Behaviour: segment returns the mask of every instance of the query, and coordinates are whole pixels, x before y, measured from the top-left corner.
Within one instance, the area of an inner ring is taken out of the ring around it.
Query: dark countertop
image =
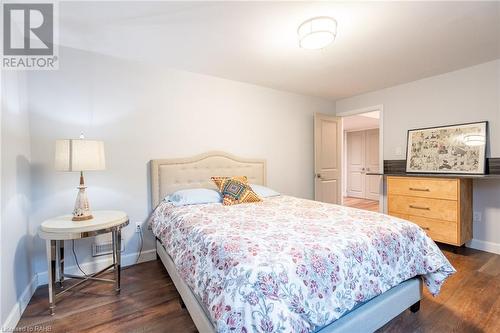
[[[389,176],[412,177],[417,177],[440,178],[462,178],[483,179],[500,179],[500,174],[482,174],[478,175],[472,174],[434,174],[406,173],[383,173],[385,174],[377,173],[366,173],[366,175],[372,175],[385,176],[383,177]]]

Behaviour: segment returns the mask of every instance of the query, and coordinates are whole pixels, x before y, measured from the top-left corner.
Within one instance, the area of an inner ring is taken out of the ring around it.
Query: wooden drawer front
[[[409,220],[409,215],[407,214],[402,214],[395,212],[389,212],[389,215],[402,219],[407,220]]]
[[[393,195],[388,197],[388,208],[389,214],[396,213],[437,219],[442,220],[457,222],[458,215],[457,214],[458,202],[449,200],[433,199],[404,196],[395,196]]]
[[[453,200],[457,200],[458,194],[458,179],[437,179],[409,177],[388,177],[387,182],[388,195],[401,195],[421,197],[442,199]]]
[[[408,220],[422,227],[431,238],[436,241],[450,244],[457,245],[458,243],[458,237],[457,224],[453,222],[427,218],[423,217],[413,216],[409,216]]]
[[[408,214],[391,213],[390,215],[403,219],[410,221],[420,226],[427,234],[430,237],[434,240],[440,242],[455,245],[462,245],[458,239],[458,227],[457,223],[451,221],[447,221],[416,216],[406,215]]]

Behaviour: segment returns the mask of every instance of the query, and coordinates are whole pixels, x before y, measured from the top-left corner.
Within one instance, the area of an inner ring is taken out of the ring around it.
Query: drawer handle
[[[425,230],[429,231],[431,229],[428,227],[422,227],[423,230]]]
[[[409,190],[414,191],[419,191],[428,192],[431,190],[427,188],[416,188],[410,187]]]
[[[410,208],[424,210],[430,210],[430,208],[428,207],[424,207],[412,205],[409,205]]]

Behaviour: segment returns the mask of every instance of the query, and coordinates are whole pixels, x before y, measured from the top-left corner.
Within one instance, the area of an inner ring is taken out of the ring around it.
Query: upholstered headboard
[[[266,185],[266,161],[261,159],[246,159],[237,157],[223,152],[214,151],[188,158],[170,159],[156,159],[151,161],[151,176],[152,208],[154,209],[166,195],[181,189],[194,188],[215,188],[215,186],[209,177],[216,176],[247,176],[249,183],[262,185]]]

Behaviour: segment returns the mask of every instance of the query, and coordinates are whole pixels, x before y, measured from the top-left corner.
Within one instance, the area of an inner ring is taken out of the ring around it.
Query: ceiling
[[[373,111],[375,112],[364,113],[356,115],[342,117],[342,122],[343,130],[346,131],[369,129],[379,128],[379,117],[380,113],[377,111]]]
[[[500,2],[147,2],[61,2],[59,10],[60,20],[60,44],[66,46],[142,62],[153,65],[186,70],[334,100],[407,82],[451,71],[500,58]],[[301,22],[311,17],[320,15],[333,16],[338,22],[338,34],[335,42],[324,50],[305,50],[298,47],[296,29]]]

